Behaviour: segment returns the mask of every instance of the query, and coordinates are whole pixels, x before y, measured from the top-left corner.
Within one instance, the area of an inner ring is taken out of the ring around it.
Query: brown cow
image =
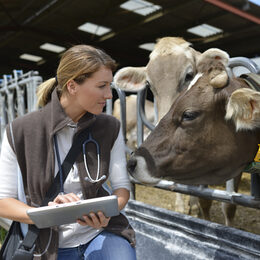
[[[143,89],[147,80],[148,81],[154,96],[157,103],[158,115],[158,120],[160,120],[169,110],[172,104],[180,94],[184,90],[187,88],[197,71],[197,65],[202,55],[189,46],[191,45],[182,38],[174,37],[165,37],[159,40],[150,56],[149,63],[144,67],[127,67],[120,70],[115,74],[114,81],[117,87],[129,91],[137,91]],[[185,211],[184,195],[176,193],[175,210],[182,213],[189,213]],[[199,198],[203,216],[207,219],[209,219],[209,212],[211,201]],[[227,215],[233,215],[233,213],[226,213],[226,209],[224,212],[225,218],[225,222],[228,223]],[[196,201],[193,197],[192,201]]]
[[[162,179],[166,179],[185,184],[219,184],[240,174],[247,165],[254,160],[260,139],[260,93],[250,89],[248,85],[241,79],[228,77],[226,67],[226,57],[216,51],[209,50],[202,55],[197,67],[198,73],[186,91],[174,102],[169,111],[162,119],[155,129],[149,136],[128,163],[128,168],[132,175],[141,182],[154,184]]]
[[[150,55],[149,63],[144,67],[126,67],[121,69],[115,74],[114,79],[115,85],[120,88],[127,91],[138,91],[145,87],[146,81],[148,81],[152,92],[155,98],[158,111],[158,120],[160,120],[168,111],[173,102],[180,94],[184,89],[186,89],[196,73],[196,63],[200,53],[191,48],[189,43],[183,39],[178,37],[164,37],[157,42],[154,49]],[[182,213],[187,213],[185,211],[184,196],[177,192],[176,197],[175,210]],[[203,214],[208,216],[209,206],[207,202]]]

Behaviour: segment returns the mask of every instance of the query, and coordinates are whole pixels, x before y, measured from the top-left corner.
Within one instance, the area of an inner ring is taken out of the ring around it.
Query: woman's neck
[[[83,108],[79,108],[74,101],[73,97],[69,96],[70,95],[63,94],[62,96],[61,94],[60,101],[61,105],[63,108],[68,117],[70,117],[76,124],[82,116],[87,112],[81,109]]]

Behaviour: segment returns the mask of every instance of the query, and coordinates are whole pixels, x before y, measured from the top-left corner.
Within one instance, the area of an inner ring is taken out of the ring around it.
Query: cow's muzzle
[[[127,165],[127,169],[130,175],[136,180],[142,183],[149,185],[154,185],[160,181],[161,180],[153,176],[153,171],[152,173],[151,168],[155,169],[155,166],[153,162],[152,164],[153,168],[152,168],[150,164],[149,164],[151,159],[152,158],[148,157],[150,160],[147,160],[147,153],[146,149],[142,148],[139,148],[136,152],[131,155],[131,157],[128,161]]]

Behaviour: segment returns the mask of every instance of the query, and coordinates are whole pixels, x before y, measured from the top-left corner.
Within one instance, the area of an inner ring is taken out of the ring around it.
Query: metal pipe
[[[139,113],[144,125],[150,130],[154,130],[155,127],[146,117],[144,109],[145,105],[146,92],[146,88],[142,89],[144,90],[139,91],[137,96],[138,102],[139,103],[141,104],[138,109]]]
[[[22,70],[13,70],[14,78],[16,87],[17,99],[17,116],[20,116],[25,114],[25,108],[24,93],[24,89],[19,86],[18,81],[18,80],[21,76],[22,78],[23,72]]]
[[[256,173],[252,173],[251,176],[251,195],[256,199],[260,200],[260,175]]]
[[[143,121],[141,117],[139,112],[139,108],[142,109],[144,109],[145,104],[145,100],[141,100],[140,95],[140,90],[137,94],[136,110],[137,124],[137,147],[140,147],[143,142],[144,138],[144,128]]]
[[[255,198],[251,196],[245,195],[239,193],[233,192],[228,192],[223,190],[219,190],[215,189],[205,188],[201,185],[202,186],[198,186],[179,184],[175,183],[171,181],[162,180],[156,185],[154,187],[162,189],[181,193],[189,195],[196,196],[212,200],[218,200],[218,201],[231,203],[248,207],[253,208],[260,209],[260,200]],[[131,177],[131,180],[133,183],[142,185],[144,185],[139,182]]]
[[[32,78],[24,78],[26,79],[19,80],[18,83],[20,86],[25,85],[32,81]],[[38,86],[42,81],[42,77],[38,76],[35,77],[34,75],[34,81],[37,83],[34,83]],[[17,85],[15,84],[17,83],[10,83],[12,84],[8,84],[8,89],[12,90],[15,89]],[[5,91],[2,87],[0,90],[1,93],[5,92]]]
[[[260,71],[260,69],[255,62],[250,59],[243,57],[233,57],[235,58],[230,58],[228,66],[232,69],[232,68],[241,66],[247,68],[250,72],[258,74]]]
[[[226,181],[226,191],[230,192],[234,192],[235,190],[235,183],[234,179],[229,179],[231,180]]]
[[[30,112],[36,110],[36,104],[37,100],[36,91],[37,87],[42,81],[42,77],[38,76],[39,73],[35,71],[30,71],[27,73],[23,74],[23,72],[19,70],[13,70],[14,77],[11,75],[3,75],[3,79],[0,82],[0,116],[1,120],[0,125],[1,130],[0,143],[2,140],[3,134],[5,130],[6,125],[14,120],[15,117],[23,115],[27,112]],[[27,98],[27,111],[26,112],[25,105],[25,99]],[[27,95],[25,98],[25,88]],[[17,100],[17,106],[14,105]],[[15,93],[16,95],[16,100],[15,100]]]
[[[216,6],[232,13],[248,20],[257,24],[260,24],[260,19],[257,17],[239,9],[233,6],[223,2],[219,0],[204,0],[204,1]]]
[[[124,91],[119,88],[118,88],[115,86],[114,88],[116,91],[120,100],[120,117],[121,121],[122,129],[123,134],[125,143],[127,142],[126,133],[126,96]]]
[[[112,112],[112,102],[113,104],[112,99],[108,99],[107,101],[106,99],[106,114],[110,115],[114,114]]]
[[[4,95],[0,93],[0,113],[1,123],[0,121],[1,127],[1,140],[2,142],[2,138],[7,124],[8,123],[6,110],[5,95]]]

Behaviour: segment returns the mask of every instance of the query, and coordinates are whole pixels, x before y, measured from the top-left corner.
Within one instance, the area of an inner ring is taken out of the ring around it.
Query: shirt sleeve
[[[128,174],[126,168],[125,146],[125,144],[123,138],[122,130],[120,129],[118,136],[115,142],[111,151],[110,165],[109,170],[110,171],[109,178],[111,186],[111,187],[113,191],[120,188],[125,188],[129,190],[130,190],[130,182]]]
[[[18,164],[16,156],[10,145],[8,141],[6,131],[3,136],[1,151],[0,156],[0,199],[7,198],[13,198],[18,199]]]

